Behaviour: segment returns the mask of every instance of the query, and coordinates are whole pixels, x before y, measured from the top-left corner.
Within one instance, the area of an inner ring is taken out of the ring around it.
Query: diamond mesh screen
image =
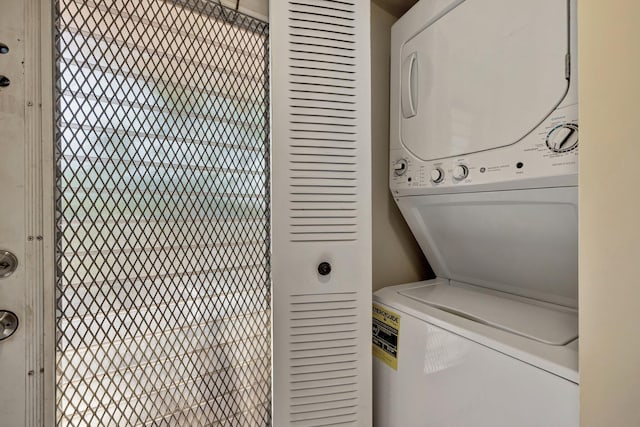
[[[270,424],[270,345],[268,73],[268,26],[264,22],[224,9],[212,1],[110,0],[58,0],[56,7],[56,30],[57,270],[57,424],[78,426],[183,425],[261,426]]]

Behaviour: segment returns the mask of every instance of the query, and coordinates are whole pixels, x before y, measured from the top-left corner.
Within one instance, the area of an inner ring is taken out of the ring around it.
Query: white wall
[[[579,4],[580,154],[580,362],[581,388],[581,426],[586,427],[621,427],[640,426],[640,260],[640,174],[637,167],[640,162],[640,2],[632,0],[582,0]]]
[[[428,278],[428,267],[421,251],[392,198],[388,186],[389,152],[389,77],[390,55],[390,29],[396,18],[377,5],[371,4],[372,84],[372,165],[373,241],[373,289],[376,290],[385,286],[406,283]]]

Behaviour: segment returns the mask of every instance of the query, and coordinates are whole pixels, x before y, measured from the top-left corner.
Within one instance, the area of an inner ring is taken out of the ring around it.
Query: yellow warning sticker
[[[373,304],[372,309],[372,341],[373,355],[395,370],[397,370],[398,362],[398,348],[399,338],[400,316],[393,312],[377,304]]]

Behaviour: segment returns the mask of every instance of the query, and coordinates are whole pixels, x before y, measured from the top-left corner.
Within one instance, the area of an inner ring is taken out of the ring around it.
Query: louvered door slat
[[[274,426],[371,426],[371,391],[370,316],[371,292],[370,124],[369,3],[357,0],[297,0],[271,2],[271,27],[273,139],[272,175],[273,219]],[[329,262],[332,268],[329,275],[319,275],[318,264]]]

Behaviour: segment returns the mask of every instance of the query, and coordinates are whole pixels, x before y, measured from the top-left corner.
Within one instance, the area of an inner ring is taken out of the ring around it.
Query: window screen
[[[56,6],[55,72],[56,76],[56,250],[57,256],[56,417],[58,425],[194,425],[257,426],[270,424],[270,298],[268,24],[222,7],[213,1],[109,0],[58,0]]]

